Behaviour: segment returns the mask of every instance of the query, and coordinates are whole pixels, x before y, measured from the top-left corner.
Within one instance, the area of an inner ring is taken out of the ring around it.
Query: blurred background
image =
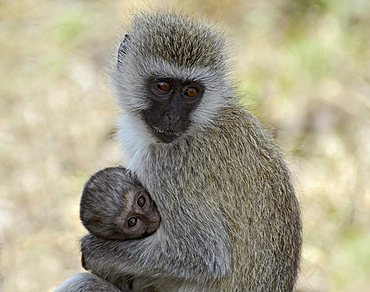
[[[210,1],[191,0],[187,1],[170,1],[168,5],[193,14],[208,18],[220,24],[230,36],[236,84],[245,105],[267,125],[271,128],[287,156],[295,177],[298,196],[303,209],[304,231],[304,248],[301,274],[297,287],[299,291],[370,291],[370,8],[370,0],[318,0],[306,1],[228,0]],[[81,270],[78,240],[86,233],[79,221],[79,202],[81,188],[90,175],[101,168],[122,163],[122,153],[114,137],[118,108],[109,88],[107,73],[116,41],[122,34],[122,21],[130,12],[131,3],[126,1],[70,0],[49,1],[35,0],[1,0],[0,5],[0,188],[0,291],[49,291],[67,277]]]

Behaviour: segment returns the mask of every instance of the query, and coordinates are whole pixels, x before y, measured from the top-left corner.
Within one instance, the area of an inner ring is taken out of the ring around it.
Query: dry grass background
[[[220,1],[178,1],[180,9],[194,11],[220,23],[231,36],[236,56],[234,61],[239,91],[243,94],[245,103],[258,117],[275,130],[276,135],[288,157],[296,179],[297,189],[304,216],[304,246],[302,270],[298,288],[304,291],[370,291],[370,118],[370,2],[365,0],[259,1],[226,0]],[[47,291],[68,276],[81,270],[79,257],[78,240],[85,232],[79,221],[78,212],[80,191],[87,178],[98,169],[122,163],[121,152],[113,137],[118,110],[110,92],[105,72],[110,57],[109,52],[120,29],[122,16],[128,13],[126,1],[90,1],[2,0],[0,4],[0,208],[1,278],[0,291]]]

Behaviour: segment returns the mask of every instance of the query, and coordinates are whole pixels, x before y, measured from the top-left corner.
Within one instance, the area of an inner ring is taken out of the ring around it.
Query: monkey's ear
[[[118,48],[117,64],[117,68],[121,68],[123,64],[123,62],[122,62],[128,50],[128,44],[130,40],[130,36],[127,34],[125,34],[125,36],[123,40],[120,45],[119,50]]]

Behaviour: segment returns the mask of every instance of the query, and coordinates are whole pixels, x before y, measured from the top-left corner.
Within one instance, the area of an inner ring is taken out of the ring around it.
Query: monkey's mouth
[[[170,143],[176,139],[181,136],[181,132],[176,131],[171,129],[162,129],[156,126],[152,125],[152,127],[151,127],[154,134],[159,140],[165,143]]]

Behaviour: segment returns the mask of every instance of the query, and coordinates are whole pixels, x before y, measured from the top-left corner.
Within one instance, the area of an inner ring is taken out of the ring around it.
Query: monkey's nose
[[[180,120],[180,116],[175,114],[166,114],[166,117],[169,125],[174,125]]]

